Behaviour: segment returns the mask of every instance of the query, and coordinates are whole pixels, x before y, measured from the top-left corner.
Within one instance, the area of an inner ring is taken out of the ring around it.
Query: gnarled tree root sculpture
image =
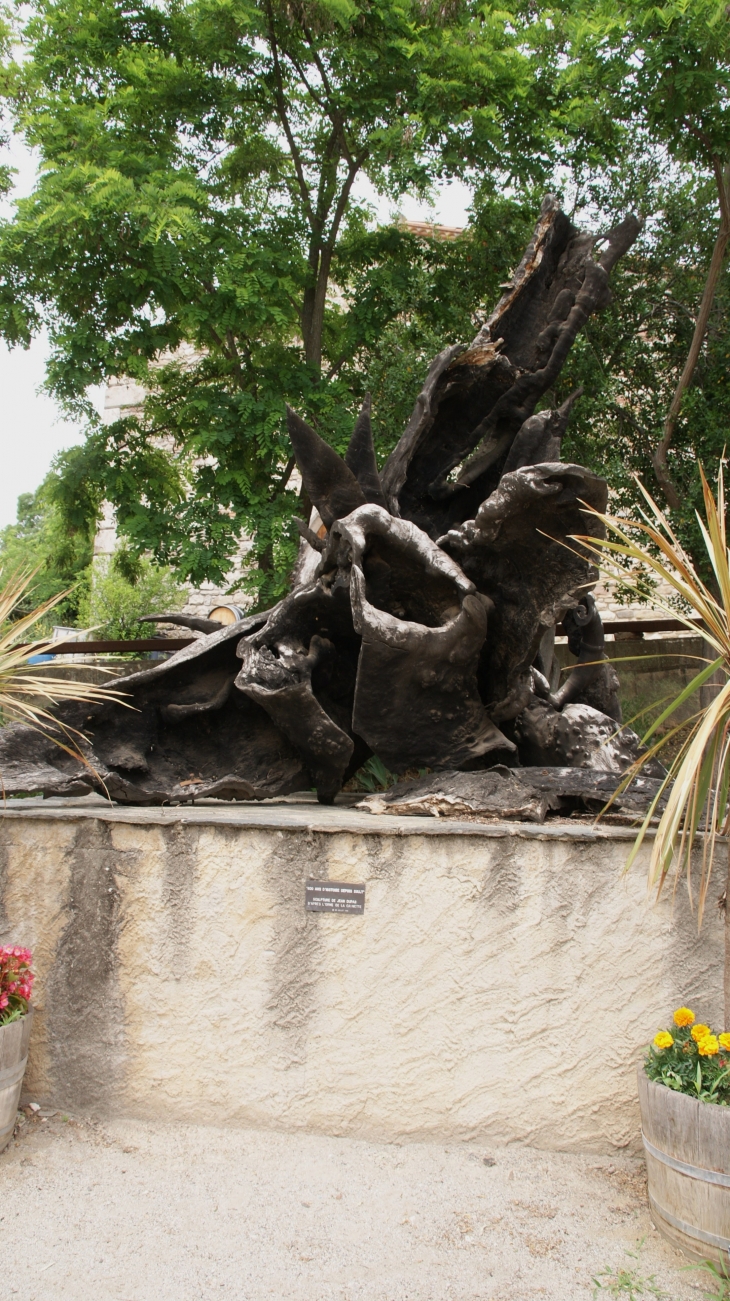
[[[374,752],[396,773],[422,766],[452,773],[450,789],[432,788],[435,800],[462,790],[453,773],[492,769],[492,804],[542,810],[561,801],[546,777],[540,789],[508,774],[530,764],[546,770],[621,772],[637,753],[637,737],[621,728],[615,674],[606,662],[600,620],[589,592],[598,575],[573,537],[600,527],[585,507],[606,508],[607,483],[592,471],[560,461],[561,442],[577,392],[558,410],[535,410],[555,381],[582,324],[610,300],[609,271],[638,235],[639,223],[631,217],[599,240],[575,228],[549,197],[513,282],[471,345],[446,348],[433,362],[407,428],[381,472],[377,469],[366,399],[344,460],[291,409],[288,413],[290,439],[314,512],[298,523],[302,540],[291,594],[273,609],[223,628],[208,619],[193,625],[206,635],[168,661],[118,682],[131,706],[65,707],[58,716],[85,733],[82,762],[22,726],[0,732],[0,770],[7,792],[79,793],[96,788],[123,802],[152,803],[200,798],[260,798],[315,787],[321,801],[331,801],[348,777]],[[562,687],[551,686],[554,628],[564,619],[578,663]],[[592,776],[588,794],[604,787]]]

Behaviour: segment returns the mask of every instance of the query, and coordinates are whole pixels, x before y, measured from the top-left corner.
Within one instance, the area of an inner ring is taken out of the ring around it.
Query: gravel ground
[[[648,1216],[642,1163],[629,1157],[608,1158],[550,1153],[519,1147],[423,1144],[389,1145],[309,1135],[124,1121],[101,1125],[55,1113],[33,1113],[20,1125],[15,1139],[0,1159],[0,1277],[2,1298],[15,1295],[26,1301],[240,1301],[274,1298],[307,1301],[588,1301],[600,1277],[599,1298],[663,1296],[671,1301],[698,1301],[705,1290],[701,1274],[682,1272],[686,1261],[657,1235]],[[633,1271],[637,1287],[619,1286],[619,1271]]]

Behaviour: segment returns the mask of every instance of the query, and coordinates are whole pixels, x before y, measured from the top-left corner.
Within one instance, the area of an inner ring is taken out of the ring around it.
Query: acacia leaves
[[[550,172],[560,106],[553,93],[555,56],[535,48],[535,14],[518,0],[496,9],[468,0],[448,12],[410,0],[338,0],[316,4],[258,0],[165,0],[158,4],[104,0],[38,0],[18,13],[24,56],[4,68],[5,97],[17,126],[44,160],[35,191],[0,228],[0,331],[9,342],[24,344],[44,325],[53,343],[47,385],[67,407],[84,408],[86,388],[114,376],[129,376],[150,392],[145,408],[114,427],[92,427],[78,484],[87,503],[106,495],[130,544],[178,567],[184,577],[224,581],[242,533],[254,538],[250,581],[262,601],[279,594],[296,545],[290,517],[296,509],[283,416],[287,400],[338,445],[345,439],[372,360],[389,327],[424,299],[423,258],[414,244],[394,249],[403,273],[385,270],[388,249],[374,247],[356,185],[361,174],[394,201],[407,191],[423,194],[438,177],[544,179]],[[457,322],[444,289],[442,332]],[[482,295],[471,289],[465,317]]]

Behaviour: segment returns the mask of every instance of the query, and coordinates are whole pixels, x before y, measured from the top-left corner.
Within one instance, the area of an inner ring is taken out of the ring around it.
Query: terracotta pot
[[[31,1008],[27,1014],[18,1020],[0,1027],[0,1152],[6,1147],[13,1134],[24,1074],[27,1062],[29,1040],[33,1013]]]
[[[727,1263],[730,1250],[730,1108],[700,1101],[648,1080],[642,1064],[638,1070],[638,1084],[651,1213],[656,1227],[671,1243],[693,1258]]]

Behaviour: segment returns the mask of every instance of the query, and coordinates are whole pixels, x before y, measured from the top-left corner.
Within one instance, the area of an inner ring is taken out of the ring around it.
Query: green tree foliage
[[[644,138],[619,168],[586,177],[578,186],[577,203],[587,223],[606,226],[630,209],[646,218],[641,238],[612,273],[613,300],[607,308],[588,322],[573,348],[552,399],[559,403],[581,382],[586,390],[576,405],[563,446],[563,456],[605,473],[621,509],[632,510],[641,503],[633,476],[637,474],[651,490],[656,481],[654,459],[658,438],[692,339],[716,233],[717,197],[713,180],[690,167],[676,168]],[[684,404],[673,453],[673,470],[680,492],[680,505],[671,514],[679,536],[701,566],[703,550],[694,511],[703,503],[696,462],[715,467],[723,454],[730,426],[730,387],[727,380],[730,357],[730,277],[725,266],[719,279],[703,347]]]
[[[568,64],[565,74],[566,83],[584,92],[588,87],[631,133],[643,130],[652,145],[661,145],[676,164],[689,168],[694,181],[684,193],[694,193],[698,200],[696,219],[704,242],[709,193],[704,181],[710,180],[715,191],[713,240],[703,248],[703,281],[691,308],[694,319],[684,355],[675,360],[673,391],[668,395],[662,417],[655,420],[652,431],[652,469],[668,503],[674,510],[682,510],[688,477],[694,480],[696,404],[687,395],[703,350],[712,350],[706,339],[730,235],[730,14],[724,0],[668,0],[660,5],[651,0],[578,0],[564,9]],[[681,438],[682,426],[689,437]]]
[[[79,621],[82,626],[94,628],[96,637],[125,640],[151,636],[150,625],[139,622],[140,618],[147,614],[179,609],[185,604],[187,593],[171,570],[156,565],[145,557],[139,558],[129,567],[129,558],[123,549],[111,558],[105,557],[95,565],[92,579],[79,610]]]
[[[113,557],[105,557],[92,565],[93,540],[86,528],[75,528],[68,523],[78,505],[68,497],[68,478],[73,483],[76,448],[57,457],[55,466],[35,493],[22,494],[18,499],[17,522],[0,530],[0,569],[4,582],[17,575],[35,572],[31,584],[15,608],[13,617],[19,619],[65,590],[69,593],[38,626],[40,636],[49,634],[52,624],[95,628],[99,637],[126,640],[150,635],[150,625],[138,623],[141,615],[180,608],[188,598],[186,589],[171,571],[122,547]]]
[[[500,287],[510,276],[532,232],[540,198],[532,192],[518,198],[506,198],[494,193],[489,185],[476,194],[469,226],[454,240],[418,237],[406,229],[395,226],[375,230],[351,243],[344,241],[336,264],[336,276],[352,303],[347,326],[352,336],[353,365],[347,371],[348,384],[359,402],[365,391],[372,392],[374,433],[381,460],[389,454],[404,428],[433,356],[448,344],[469,340],[488,316],[500,296]],[[346,426],[342,448],[351,431]]]
[[[66,518],[54,498],[59,476],[52,471],[35,493],[22,494],[18,501],[17,522],[0,530],[0,568],[5,582],[14,574],[36,572],[31,585],[16,608],[16,617],[22,617],[60,593],[69,590],[69,595],[56,607],[40,629],[41,634],[48,632],[52,623],[63,625],[74,625],[89,586],[92,542],[87,529],[70,530]]]
[[[538,49],[540,30],[532,5],[510,0],[498,10],[471,0],[444,7],[407,0],[214,0],[134,0],[34,0],[23,28],[24,59],[6,68],[6,93],[18,127],[44,160],[37,188],[0,231],[0,330],[12,343],[25,343],[45,323],[53,344],[48,385],[65,403],[79,405],[89,384],[128,374],[151,391],[142,417],[94,429],[73,470],[90,509],[100,491],[113,502],[130,543],[193,579],[223,581],[241,531],[254,533],[260,600],[279,595],[296,548],[290,518],[297,505],[283,420],[285,398],[339,446],[347,436],[370,357],[383,385],[383,331],[397,331],[423,255],[396,230],[385,236],[407,282],[402,293],[379,259],[356,186],[362,177],[394,201],[407,192],[425,195],[435,179],[455,177],[500,178],[517,184],[549,176],[556,141],[571,111],[571,94],[554,92],[557,49]],[[369,278],[368,249],[376,259]]]

